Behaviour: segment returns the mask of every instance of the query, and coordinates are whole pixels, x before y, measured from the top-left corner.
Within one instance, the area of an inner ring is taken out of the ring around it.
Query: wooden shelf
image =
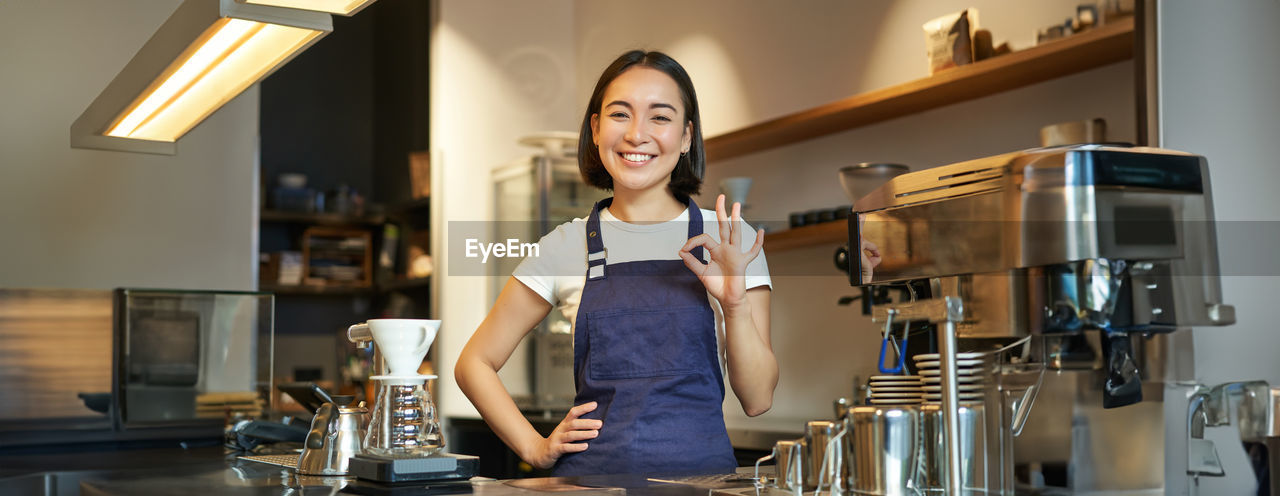
[[[424,214],[428,212],[430,203],[430,197],[424,197],[389,206],[387,210],[388,216],[399,217],[405,217],[413,215]]]
[[[423,277],[419,278],[399,279],[383,282],[378,284],[379,289],[385,291],[427,288],[430,286],[430,277]]]
[[[357,216],[327,213],[311,213],[268,210],[263,210],[260,214],[260,222],[293,223],[310,224],[324,226],[377,226],[385,223],[385,217],[380,215],[373,215]]]
[[[765,250],[772,252],[782,251],[828,243],[834,244],[848,242],[848,222],[846,218],[840,220],[793,228],[783,231],[765,234]]]
[[[374,286],[328,286],[261,284],[260,291],[274,293],[278,295],[342,296],[370,294],[376,291],[386,291],[424,289],[430,287],[430,277],[402,279],[379,283]]]
[[[713,162],[790,144],[964,101],[991,95],[1130,59],[1133,55],[1134,22],[1131,16],[1085,32],[1015,52],[944,71],[925,78],[857,95],[709,138],[705,142],[707,160]]]
[[[369,294],[373,293],[373,287],[361,286],[328,286],[294,285],[260,284],[259,291],[270,292],[279,295],[310,295],[343,296]]]

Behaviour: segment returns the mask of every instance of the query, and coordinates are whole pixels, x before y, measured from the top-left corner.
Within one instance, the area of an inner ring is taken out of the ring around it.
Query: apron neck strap
[[[604,264],[606,250],[604,246],[600,220],[600,212],[611,204],[613,197],[599,200],[593,208],[588,218],[586,226],[587,240],[587,250],[588,266]],[[688,239],[703,233],[703,219],[700,210],[691,197],[686,202],[688,210]],[[697,246],[690,252],[702,262],[706,263],[703,253],[703,247]]]
[[[687,239],[704,233],[703,222],[703,217],[700,210],[694,201],[691,196],[687,201],[688,209],[688,230]],[[696,246],[690,253],[701,262],[705,264],[704,249],[702,246]]]

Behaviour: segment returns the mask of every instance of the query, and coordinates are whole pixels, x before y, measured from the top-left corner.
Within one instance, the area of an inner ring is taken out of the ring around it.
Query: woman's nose
[[[633,122],[628,127],[624,136],[627,141],[632,144],[642,144],[646,139],[646,133],[641,123]]]

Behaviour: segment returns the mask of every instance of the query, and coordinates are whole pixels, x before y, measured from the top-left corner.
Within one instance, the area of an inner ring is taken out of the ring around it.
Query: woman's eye
[[[654,120],[662,122],[671,122],[671,118],[670,118],[666,116],[659,115],[654,117]]]
[[[612,118],[619,119],[623,119],[628,117],[626,113],[622,112],[615,112],[608,115]]]

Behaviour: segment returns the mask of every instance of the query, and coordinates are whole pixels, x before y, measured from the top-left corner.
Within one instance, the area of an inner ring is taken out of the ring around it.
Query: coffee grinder
[[[366,323],[352,325],[348,331],[348,340],[361,346],[372,344],[376,375],[369,377],[377,383],[377,392],[361,452],[353,457],[350,463],[350,473],[360,478],[383,482],[431,481],[469,478],[475,475],[478,465],[478,457],[443,453],[444,441],[434,403],[426,385],[438,376],[418,374],[418,369],[437,334],[441,321],[413,319],[371,319]]]

